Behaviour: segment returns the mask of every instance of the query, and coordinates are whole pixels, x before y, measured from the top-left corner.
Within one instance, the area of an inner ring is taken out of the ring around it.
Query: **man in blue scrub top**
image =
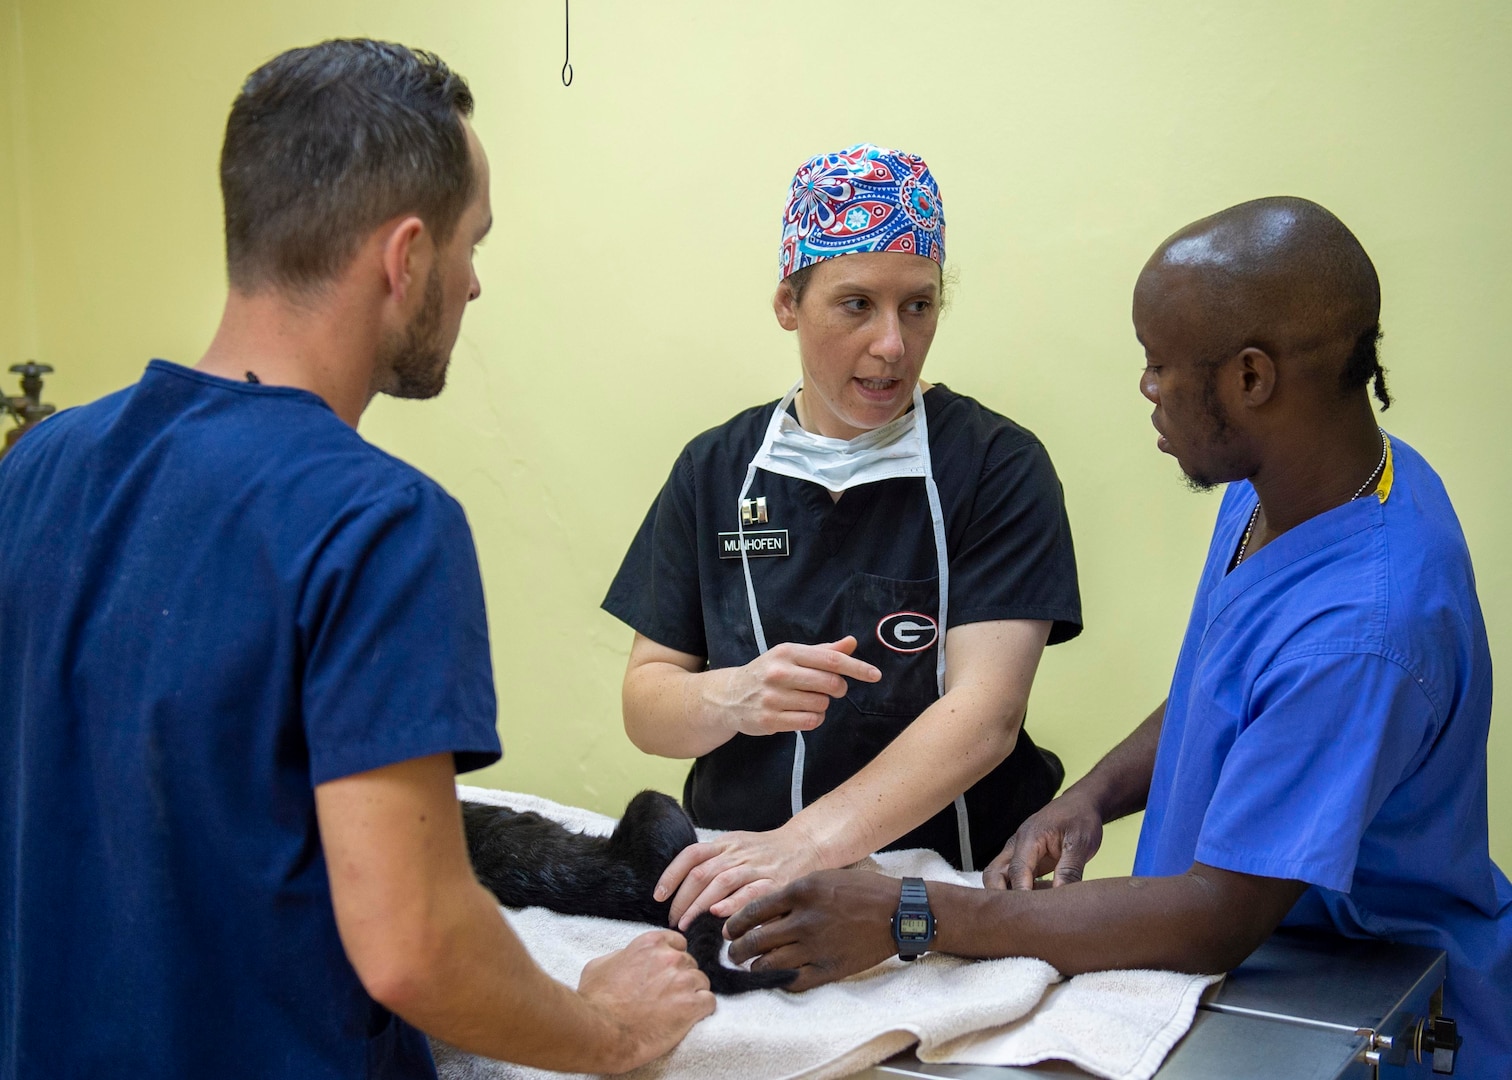
[[[927,894],[940,924],[931,948],[966,956],[1038,955],[1066,973],[1125,966],[1217,972],[1235,966],[1281,923],[1430,946],[1449,953],[1444,1008],[1465,1038],[1456,1074],[1500,1080],[1512,1075],[1512,885],[1488,855],[1486,748],[1492,691],[1490,657],[1466,544],[1443,484],[1417,451],[1378,429],[1366,390],[1390,403],[1377,358],[1379,287],[1374,268],[1355,236],[1327,210],[1304,200],[1277,198],[1245,203],[1190,225],[1164,243],[1143,269],[1134,295],[1134,323],[1148,360],[1140,387],[1152,404],[1160,443],[1198,489],[1229,483],[1168,700],[1081,780],[1023,825],[985,874],[986,892],[930,884]],[[800,988],[861,970],[893,951],[888,918],[899,903],[898,882],[856,872],[831,872],[754,902],[730,920],[733,958],[801,970]],[[1081,882],[1082,868],[1099,846],[1103,823],[1145,809],[1134,877]],[[1032,890],[1036,876],[1054,871],[1053,890]]]
[[[217,336],[195,369],[154,360],[136,385],[42,423],[0,465],[0,793],[0,1080],[58,1077],[435,1078],[424,1030],[472,1052],[574,1072],[626,1070],[669,1049],[714,1003],[679,935],[659,929],[587,967],[575,992],[537,969],[470,871],[453,776],[499,757],[483,593],[464,512],[433,480],[365,442],[354,428],[375,393],[415,399],[439,394],[465,306],[480,293],[472,252],[491,224],[488,163],[468,121],[474,103],[465,83],[434,56],[372,41],[335,41],[281,55],[251,75],[231,110],[221,164],[231,291]]]

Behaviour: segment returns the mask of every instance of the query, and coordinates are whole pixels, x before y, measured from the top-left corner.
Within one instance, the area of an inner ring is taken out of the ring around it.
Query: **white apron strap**
[[[917,426],[937,559],[939,595],[936,674],[938,696],[943,697],[945,693],[946,656],[945,652],[949,593],[949,567],[942,506],[933,472],[927,419],[921,390],[916,383],[914,391],[914,405],[917,415]],[[963,793],[957,795],[954,801],[962,871],[972,872],[974,868],[967,808]]]
[[[749,465],[737,500],[736,513],[738,543],[750,615],[758,657],[765,654],[768,648],[756,598],[747,550],[744,541],[744,521],[743,506],[752,486],[762,452],[771,445],[787,408],[803,384],[800,379],[785,395],[772,414],[762,443]],[[805,742],[801,731],[795,731],[795,745],[790,784],[790,803],[792,815],[796,815],[803,807],[802,788],[806,754]]]

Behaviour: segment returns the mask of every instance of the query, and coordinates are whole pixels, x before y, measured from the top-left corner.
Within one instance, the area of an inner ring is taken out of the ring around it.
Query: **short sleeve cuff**
[[[458,733],[451,737],[438,737],[435,732],[428,732],[427,737],[408,743],[391,739],[378,743],[343,746],[337,753],[324,755],[319,762],[312,762],[312,784],[317,785],[330,781],[407,761],[449,752],[453,754],[455,770],[459,774],[485,767],[501,759],[502,748],[496,734],[468,736]]]
[[[1032,621],[1048,621],[1053,624],[1047,645],[1054,645],[1076,638],[1083,630],[1081,611],[1049,606],[1031,607],[1005,605],[952,608],[949,613],[949,626],[959,626],[982,622],[1015,620]]]
[[[707,656],[708,649],[706,641],[701,635],[694,637],[688,635],[686,630],[657,624],[638,610],[634,604],[611,592],[601,606],[602,610],[628,626],[637,633],[661,646],[694,656]]]
[[[1312,859],[1289,859],[1235,850],[1213,842],[1199,842],[1194,861],[1219,869],[1261,877],[1298,881],[1325,889],[1346,892],[1351,888],[1354,868],[1353,861],[1328,861]]]

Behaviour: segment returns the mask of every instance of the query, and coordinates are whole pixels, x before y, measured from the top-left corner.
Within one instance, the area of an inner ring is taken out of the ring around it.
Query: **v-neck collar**
[[[1210,585],[1207,598],[1206,624],[1210,625],[1226,607],[1251,588],[1302,559],[1351,536],[1382,524],[1385,507],[1379,498],[1368,497],[1350,501],[1315,516],[1290,529],[1247,557],[1233,570],[1225,572],[1249,518],[1249,513],[1234,512],[1219,528],[1220,534],[1207,568]],[[1256,495],[1248,481],[1244,481],[1241,495],[1233,499],[1236,506],[1248,507]]]
[[[829,491],[818,484],[807,481],[795,481],[799,488],[799,495],[807,510],[817,521],[819,535],[830,555],[838,554],[846,539],[869,507],[874,503],[876,496],[875,489],[882,485],[885,481],[853,487],[844,492],[838,500],[832,499]]]

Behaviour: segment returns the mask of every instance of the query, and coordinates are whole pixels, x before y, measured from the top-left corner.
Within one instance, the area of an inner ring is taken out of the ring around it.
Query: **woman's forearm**
[[[729,712],[718,706],[717,680],[728,680],[730,669],[690,671],[670,661],[647,661],[634,666],[627,671],[622,688],[622,704],[625,729],[632,743],[644,752],[664,757],[686,759],[702,756],[729,741],[736,731],[728,722]]]
[[[845,867],[892,843],[950,805],[956,797],[984,777],[1014,750],[1024,713],[1023,702],[986,700],[963,689],[943,696],[908,726],[882,753],[850,779],[797,814],[789,826],[802,831],[818,849],[826,867]]]
[[[849,780],[805,809],[791,821],[820,851],[827,867],[847,866],[894,841],[940,812],[1009,756],[1016,744],[1037,666],[1050,630],[1049,622],[1010,620],[969,624],[948,631],[946,693],[921,713],[886,749]]]

